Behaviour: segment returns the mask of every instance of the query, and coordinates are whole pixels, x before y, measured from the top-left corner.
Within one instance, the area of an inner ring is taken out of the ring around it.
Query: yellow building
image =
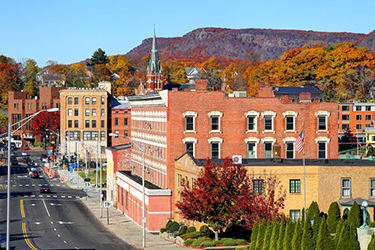
[[[110,82],[100,82],[98,88],[71,88],[60,91],[60,124],[61,153],[71,155],[78,151],[80,158],[85,158],[86,156],[94,162],[96,159],[97,152],[99,152],[99,157],[106,158],[105,149],[108,144],[108,111],[109,99],[111,92],[111,86]]]
[[[366,136],[366,144],[375,144],[375,127],[367,127],[364,129]]]
[[[371,207],[368,209],[372,220],[374,220],[375,190],[375,162],[371,161],[351,159],[306,159],[305,173],[306,181],[306,202],[308,207],[312,201],[317,201],[321,211],[327,213],[331,203],[335,201],[340,204],[341,214],[349,212],[346,208],[352,204],[354,200],[361,203],[363,199],[367,200]],[[242,165],[246,167],[249,175],[262,176],[271,174],[277,176],[286,192],[285,207],[282,211],[285,215],[295,219],[300,218],[304,204],[304,193],[303,170],[302,159],[242,159]],[[182,179],[185,179],[189,184],[193,184],[197,180],[199,172],[205,165],[206,159],[197,159],[186,153],[179,158],[175,160],[175,165],[176,181],[174,190],[175,200],[179,202],[182,188],[180,184]],[[178,213],[176,205],[174,208],[176,221],[181,221],[189,225]],[[219,159],[218,162],[222,164],[225,159]]]

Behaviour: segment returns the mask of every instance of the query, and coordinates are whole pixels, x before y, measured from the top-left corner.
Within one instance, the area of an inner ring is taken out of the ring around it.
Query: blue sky
[[[367,34],[375,29],[375,20],[373,12],[375,8],[375,1],[369,0],[360,0],[356,1],[338,0],[291,1],[271,0],[256,1],[250,0],[233,0],[229,1],[215,0],[192,0],[188,1],[170,0],[148,1],[108,0],[104,1],[94,0],[0,0],[0,53],[10,57],[20,62],[29,58],[35,59],[40,67],[44,67],[48,60],[53,60],[59,63],[69,64],[89,58],[99,47],[106,51],[107,55],[124,54],[141,43],[144,38],[152,37],[153,27],[155,23],[157,36],[164,37],[170,37],[181,36],[190,31],[200,27],[246,28],[291,29],[336,32],[351,32]]]

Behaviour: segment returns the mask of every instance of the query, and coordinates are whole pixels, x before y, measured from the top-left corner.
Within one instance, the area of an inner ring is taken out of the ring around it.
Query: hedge
[[[187,246],[189,246],[193,243],[194,239],[188,239],[184,241],[184,245]]]

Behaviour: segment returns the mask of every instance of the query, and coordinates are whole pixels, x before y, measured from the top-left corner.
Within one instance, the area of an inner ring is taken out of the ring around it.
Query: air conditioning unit
[[[236,164],[242,164],[242,156],[240,155],[233,155],[232,158],[233,163]]]

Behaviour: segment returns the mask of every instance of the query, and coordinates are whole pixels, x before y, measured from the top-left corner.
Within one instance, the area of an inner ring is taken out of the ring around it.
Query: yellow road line
[[[28,246],[33,250],[38,250],[38,248],[37,248],[33,245],[29,239],[27,234],[26,223],[22,223],[22,229],[25,241]]]
[[[24,202],[21,198],[20,203],[20,209],[22,218],[26,218],[25,217]]]

